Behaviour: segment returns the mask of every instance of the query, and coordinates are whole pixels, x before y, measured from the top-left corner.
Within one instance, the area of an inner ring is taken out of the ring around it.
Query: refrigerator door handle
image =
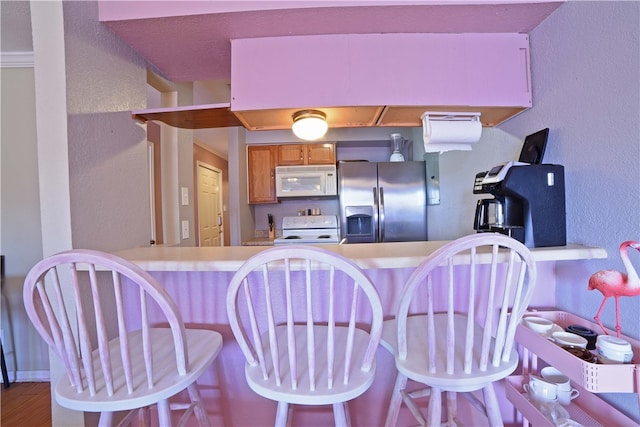
[[[373,198],[374,210],[373,214],[374,218],[373,217],[374,233],[374,242],[378,242],[379,241],[378,224],[379,224],[378,219],[379,208],[378,193],[377,194],[378,189],[375,187],[372,188],[373,192]]]
[[[380,238],[380,242],[384,242],[385,240],[385,229],[384,196],[384,191],[383,187],[380,187],[379,192],[379,218]]]

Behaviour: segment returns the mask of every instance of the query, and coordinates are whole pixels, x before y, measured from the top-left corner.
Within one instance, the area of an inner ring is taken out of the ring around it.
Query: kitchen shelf
[[[576,384],[572,386],[579,391],[580,395],[576,398],[567,406],[561,406],[569,413],[570,419],[586,427],[593,426],[629,426],[637,424],[632,420],[596,395],[588,391]],[[509,376],[505,383],[505,393],[507,398],[530,423],[536,426],[554,426],[556,425],[541,412],[529,399],[527,393],[522,389],[523,384],[528,383],[528,376]]]
[[[193,106],[171,107],[156,108],[134,111],[132,113],[132,118],[144,122],[155,120],[160,121],[172,126],[185,129],[200,129],[243,126],[243,123],[231,112],[229,103],[224,103],[220,104],[206,104]]]
[[[521,323],[516,329],[516,340],[529,351],[549,364],[555,367],[568,377],[576,384],[590,392],[599,393],[605,392],[638,393],[640,389],[640,341],[622,336],[631,343],[634,355],[631,364],[604,364],[587,362],[570,353]],[[602,330],[598,324],[564,311],[532,311],[524,315],[533,315],[549,319],[564,329],[570,325],[579,325],[593,330],[597,333],[602,333]],[[607,329],[609,334],[615,335],[615,331]]]

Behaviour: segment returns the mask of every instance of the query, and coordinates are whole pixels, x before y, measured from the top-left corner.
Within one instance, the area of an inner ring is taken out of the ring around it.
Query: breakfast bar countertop
[[[192,247],[168,246],[137,247],[116,252],[115,254],[133,262],[148,271],[236,271],[246,259],[267,248],[263,246]],[[323,248],[334,251],[356,262],[360,267],[366,269],[415,268],[425,256],[433,252],[446,243],[446,241],[420,241],[418,242],[368,243],[348,245],[324,244]],[[607,259],[607,251],[602,248],[569,243],[565,246],[555,247],[531,248],[535,261],[565,261],[589,259]],[[488,262],[488,255],[485,259]]]

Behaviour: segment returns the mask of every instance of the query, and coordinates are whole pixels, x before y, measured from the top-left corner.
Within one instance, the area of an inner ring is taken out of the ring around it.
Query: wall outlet
[[[188,239],[189,237],[189,221],[187,220],[182,220],[181,223],[181,229],[182,239]]]

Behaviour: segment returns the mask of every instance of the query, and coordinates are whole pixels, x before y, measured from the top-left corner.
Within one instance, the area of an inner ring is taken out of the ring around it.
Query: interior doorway
[[[205,163],[197,161],[197,177],[198,243],[199,246],[224,246],[224,236],[222,210],[223,201],[221,188],[222,178],[222,171],[219,169]]]

